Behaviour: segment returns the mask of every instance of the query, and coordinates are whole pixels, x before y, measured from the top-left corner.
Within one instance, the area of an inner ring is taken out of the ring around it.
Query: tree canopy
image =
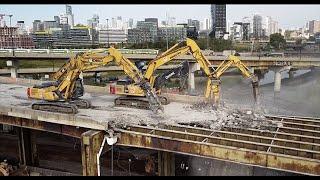
[[[286,40],[284,39],[284,35],[283,37],[280,33],[274,33],[276,34],[271,34],[270,37],[270,45],[276,49],[279,49],[277,50],[284,48],[285,44],[286,44]]]

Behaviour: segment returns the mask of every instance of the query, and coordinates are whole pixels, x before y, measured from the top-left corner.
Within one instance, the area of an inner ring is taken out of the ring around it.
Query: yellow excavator
[[[134,82],[136,86],[140,88],[147,97],[150,109],[156,112],[160,110],[163,111],[160,101],[153,89],[140,71],[133,63],[122,55],[119,51],[112,47],[107,49],[108,53],[107,55],[105,54],[106,50],[105,49],[92,52],[80,53],[73,57],[53,75],[54,82],[48,82],[40,85],[36,85],[32,88],[28,88],[27,93],[28,97],[32,99],[43,100],[42,102],[36,102],[32,104],[32,109],[45,111],[67,113],[74,114],[78,112],[78,107],[83,108],[89,108],[91,105],[89,101],[79,98],[84,95],[83,81],[81,77],[82,73],[90,69],[94,69],[98,67],[107,65],[111,62],[115,62]]]
[[[221,85],[220,77],[229,67],[234,66],[238,68],[242,73],[246,77],[252,80],[253,91],[255,102],[257,102],[258,94],[258,80],[256,76],[252,73],[249,70],[241,61],[238,57],[232,55],[228,56],[228,59],[222,62],[217,69],[213,68],[209,60],[204,56],[199,47],[194,40],[188,38],[184,41],[176,44],[153,60],[149,62],[149,63],[144,74],[144,78],[151,86],[157,94],[160,94],[160,89],[155,89],[157,82],[157,77],[159,76],[154,75],[155,71],[161,66],[175,59],[176,57],[190,53],[191,53],[196,61],[200,66],[208,78],[205,93],[204,95],[207,100],[212,102],[215,104],[219,104],[220,96],[220,83]],[[137,105],[136,97],[144,97],[145,95],[142,89],[134,84],[126,83],[128,84],[118,83],[111,87],[113,94],[125,95],[114,100],[116,105],[133,106],[143,106],[143,104]],[[161,100],[162,104],[168,104],[168,100],[163,97],[158,95],[159,99]],[[146,107],[146,101],[144,101],[145,105]]]

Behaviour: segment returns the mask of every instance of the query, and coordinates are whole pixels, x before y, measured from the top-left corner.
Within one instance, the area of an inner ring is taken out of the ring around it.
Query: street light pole
[[[110,19],[106,19],[107,21],[107,34],[108,36],[107,37],[108,47],[110,47],[109,42],[109,29],[108,20]]]

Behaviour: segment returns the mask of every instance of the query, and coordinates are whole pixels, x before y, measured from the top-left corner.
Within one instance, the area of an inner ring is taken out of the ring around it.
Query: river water
[[[268,114],[285,115],[308,116],[320,117],[320,69],[311,70],[302,70],[296,71],[293,79],[289,79],[288,71],[282,72],[282,84],[280,93],[274,93],[274,71],[269,71],[260,81],[260,96],[261,108]],[[246,107],[255,108],[252,91],[251,81],[240,76],[223,76],[221,79],[222,83],[221,88],[221,100],[227,104],[231,104],[240,107]],[[206,78],[198,77],[200,78],[196,78],[196,87],[197,93],[202,94],[206,83]]]

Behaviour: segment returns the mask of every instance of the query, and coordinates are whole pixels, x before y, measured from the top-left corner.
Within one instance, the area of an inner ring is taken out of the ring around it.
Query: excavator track
[[[147,98],[143,98],[143,97],[140,98],[128,96],[126,97],[120,97],[116,98],[114,102],[115,102],[115,106],[124,107],[128,107],[140,109],[144,109],[149,110],[151,109],[150,106],[149,102]],[[168,99],[166,97],[162,96],[158,96],[161,103],[161,104],[166,105],[170,103]]]
[[[71,114],[76,114],[78,111],[78,109],[76,105],[74,104],[70,104],[62,102],[37,102],[32,104],[32,109],[36,110],[52,112],[60,113]]]
[[[144,109],[148,110],[152,109],[150,107],[149,101],[145,98],[126,97],[119,97],[117,98],[116,98],[114,102],[115,102],[115,106],[124,107],[131,107],[140,109]]]
[[[81,99],[77,99],[70,101],[71,104],[75,104],[78,108],[83,109],[87,109],[91,107],[91,102],[87,100]]]

